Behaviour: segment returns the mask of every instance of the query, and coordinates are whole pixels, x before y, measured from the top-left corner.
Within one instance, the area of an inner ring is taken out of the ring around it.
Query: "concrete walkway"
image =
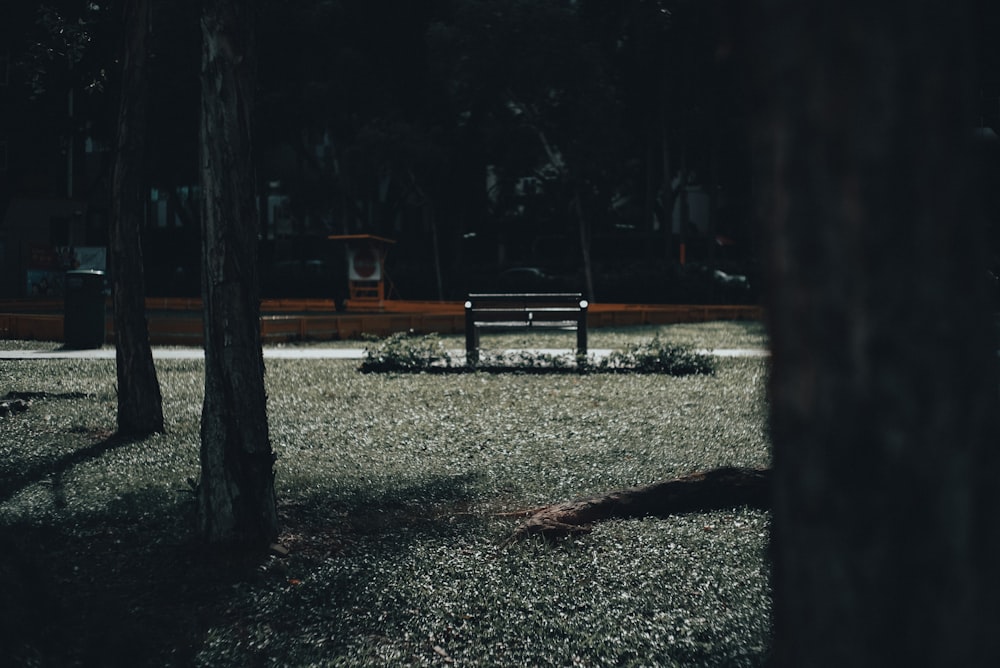
[[[78,350],[52,349],[16,350],[0,350],[0,360],[30,360],[75,359],[114,360],[116,355],[115,348],[106,346],[98,349]],[[313,359],[358,360],[365,358],[365,349],[355,348],[268,347],[267,347],[263,347],[264,359]],[[153,347],[154,359],[172,360],[203,359],[204,355],[203,349],[191,347]],[[764,357],[769,355],[769,351],[761,349],[720,349],[697,351],[719,357]],[[572,349],[534,349],[531,353],[550,355],[573,354]],[[609,349],[591,349],[588,354],[600,359],[613,352]],[[465,350],[452,350],[448,352],[457,360],[464,358]],[[507,349],[506,353],[517,353],[522,351]]]

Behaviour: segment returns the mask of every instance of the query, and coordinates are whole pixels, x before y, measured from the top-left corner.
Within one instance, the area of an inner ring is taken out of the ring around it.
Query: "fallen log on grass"
[[[589,532],[593,522],[615,518],[624,519],[650,516],[665,517],[674,514],[739,507],[766,509],[771,507],[771,469],[735,467],[723,467],[652,484],[647,486],[624,489],[585,499],[545,506],[518,513],[527,517],[511,538],[512,542],[536,535],[552,538]]]

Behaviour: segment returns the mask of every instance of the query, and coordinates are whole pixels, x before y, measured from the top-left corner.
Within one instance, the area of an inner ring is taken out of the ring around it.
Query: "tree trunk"
[[[110,236],[118,391],[117,425],[119,434],[141,436],[164,430],[162,399],[149,341],[145,310],[145,287],[140,232],[143,226],[147,187],[146,170],[146,125],[148,98],[146,59],[151,16],[148,0],[128,0],[124,6],[125,45],[123,57],[123,75],[118,124],[117,156],[113,176],[112,213]]]
[[[678,261],[681,265],[685,265],[687,261],[687,253],[688,233],[691,226],[690,206],[688,186],[688,181],[690,177],[688,170],[688,150],[685,142],[682,148],[678,189],[679,207],[679,240]]]
[[[763,178],[770,281],[768,317],[772,352],[771,395],[775,501],[773,524],[774,658],[779,666],[1000,665],[1000,577],[998,466],[996,352],[985,297],[982,230],[971,204],[968,144],[972,138],[962,5],[915,0],[905,6],[883,0],[831,4],[814,0],[759,0],[756,87],[771,106],[763,109],[758,128],[769,163]]]
[[[259,283],[257,261],[258,214],[251,149],[251,113],[255,83],[254,58],[254,3],[243,0],[206,0],[200,22],[203,36],[201,134],[204,323],[205,327],[205,391],[201,429],[201,479],[199,489],[199,524],[204,537],[212,543],[262,544],[273,540],[278,533],[273,468],[274,457],[269,440],[259,318]]]
[[[593,266],[591,258],[591,235],[587,217],[584,211],[584,206],[581,193],[581,186],[576,185],[572,206],[577,219],[582,261],[584,272],[586,298],[592,303],[596,301],[593,276]]]
[[[550,505],[515,514],[526,516],[526,520],[514,533],[511,540],[519,540],[536,534],[551,538],[590,531],[590,523],[614,518],[626,519],[650,516],[664,517],[674,514],[730,508],[743,506],[764,509],[770,509],[771,493],[771,471],[766,469],[723,467],[641,487],[620,490],[581,500]]]
[[[645,187],[643,209],[643,231],[649,239],[653,239],[657,231],[656,221],[655,196],[656,192],[655,153],[655,143],[653,139],[653,131],[647,126],[646,133],[646,150],[644,158],[644,165]],[[648,245],[644,253],[650,259],[656,259],[652,253],[654,249]]]
[[[436,286],[438,299],[439,303],[444,301],[444,285],[442,271],[440,252],[440,245],[438,233],[438,225],[436,213],[433,201],[425,193],[419,191],[423,198],[422,211],[426,229],[430,231]]]
[[[665,242],[664,249],[665,254],[664,259],[668,265],[673,263],[676,257],[673,234],[673,222],[675,199],[672,174],[673,169],[670,146],[670,127],[668,118],[666,97],[669,93],[664,89],[660,95],[658,114],[658,119],[660,135],[660,149],[662,164],[662,176],[661,201],[664,217],[663,221]]]

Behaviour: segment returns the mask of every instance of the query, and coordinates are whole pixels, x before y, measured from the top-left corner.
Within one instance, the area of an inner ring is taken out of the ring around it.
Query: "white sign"
[[[376,249],[368,245],[357,247],[349,246],[347,250],[348,264],[348,279],[354,281],[382,281],[382,272],[381,259]]]

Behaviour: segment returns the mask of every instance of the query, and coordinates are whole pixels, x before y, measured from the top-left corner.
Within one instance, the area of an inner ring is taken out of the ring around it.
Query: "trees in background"
[[[629,260],[643,259],[653,247],[661,250],[650,259],[662,260],[667,248],[649,239],[669,235],[675,200],[697,179],[705,184],[712,176],[710,149],[715,118],[734,116],[735,101],[715,112],[717,94],[704,95],[703,79],[718,81],[715,32],[720,17],[695,3],[641,0],[622,3],[464,0],[419,3],[379,0],[369,3],[263,3],[270,15],[262,34],[261,173],[289,198],[292,236],[365,231],[401,239],[393,259],[408,255],[425,266],[397,282],[414,289],[432,257],[443,257],[445,294],[461,293],[458,277],[472,265],[547,262],[564,271],[583,271],[589,238],[599,237],[598,251],[606,252],[611,238],[640,249]],[[735,161],[727,151],[720,151],[718,161]],[[739,169],[721,169],[723,181]]]
[[[752,161],[747,138],[747,101],[741,93],[734,44],[746,36],[738,3],[726,0],[703,3],[681,0],[498,2],[491,0],[374,0],[362,3],[265,0],[262,5],[258,172],[262,194],[281,202],[277,217],[264,221],[265,263],[282,254],[316,253],[316,240],[332,233],[369,232],[401,240],[390,258],[403,297],[461,294],[463,272],[484,264],[538,263],[571,273],[584,270],[581,240],[596,238],[597,292],[611,260],[618,266],[641,264],[651,270],[679,260],[678,241],[687,241],[688,259],[742,271],[755,252],[751,209]],[[189,55],[196,52],[198,1],[151,2],[159,9],[150,62],[150,173],[158,224],[147,252],[150,289],[161,295],[194,292],[179,276],[198,273],[192,248],[199,233],[195,150],[198,62]],[[67,13],[59,25],[74,28],[27,60],[35,72],[47,68],[51,78],[64,54],[78,54],[78,31]],[[609,294],[651,299],[671,297],[665,276],[654,272]],[[94,28],[85,58],[73,69],[80,76],[101,72],[98,44],[110,30]],[[77,94],[78,121],[98,129],[115,123],[91,119],[104,113]],[[78,0],[54,0],[45,6],[80,7]],[[724,249],[713,243],[717,234],[738,244]],[[676,222],[674,217],[699,220],[700,230]],[[115,88],[115,78],[85,80]],[[997,106],[984,97],[984,110]]]
[[[780,666],[996,665],[1000,657],[994,634],[1000,626],[1000,532],[997,527],[1000,499],[996,493],[998,397],[996,339],[985,294],[984,223],[976,211],[970,145],[975,121],[965,3],[910,2],[902,13],[892,1],[838,3],[761,0],[753,26],[757,48],[756,87],[763,105],[758,126],[770,278],[768,316],[773,356],[770,386],[775,495],[772,535],[775,659]]]
[[[594,292],[589,251],[594,218],[607,219],[596,212],[607,211],[623,172],[622,133],[614,87],[600,50],[573,6],[562,3],[476,1],[459,3],[451,22],[436,24],[430,36],[435,69],[446,83],[449,116],[465,125],[463,133],[476,150],[467,149],[466,171],[479,181],[468,186],[485,192],[485,207],[478,220],[467,221],[468,230],[495,238],[499,262],[509,254],[527,256],[537,234],[565,237],[563,259],[576,247],[574,265],[583,268],[589,293]]]
[[[482,263],[549,262],[566,271],[583,270],[587,238],[599,238],[598,250],[633,248],[632,261],[665,246],[649,241],[672,228],[673,204],[691,180],[711,181],[709,139],[716,116],[700,82],[716,68],[713,30],[720,20],[709,7],[683,0],[500,2],[493,0],[377,0],[361,3],[266,0],[262,8],[258,173],[267,195],[282,201],[279,216],[262,231],[265,238],[280,237],[282,249],[316,248],[315,239],[332,233],[369,232],[401,240],[392,258],[411,269],[397,282],[413,288],[402,296],[461,293],[460,274]],[[198,232],[196,125],[198,63],[192,57],[199,2],[150,0],[158,18],[150,46],[149,175],[154,194],[147,206],[155,213],[146,255],[149,289],[157,294],[188,294],[182,274],[198,273],[189,250]],[[80,73],[118,70],[92,41]],[[43,47],[32,62],[36,69],[52,66]],[[45,5],[82,6],[77,0],[55,0]],[[721,169],[722,180],[729,186],[734,169]],[[104,41],[107,30],[87,33]],[[735,162],[722,150],[719,162]],[[102,83],[114,89],[116,76]]]
[[[84,201],[98,193],[107,198],[112,163],[110,150],[100,160],[100,164],[84,166],[96,156],[87,154],[87,140],[93,138],[101,146],[113,146],[117,120],[117,82],[120,66],[114,63],[120,48],[119,18],[107,5],[69,0],[53,0],[43,3],[5,3],[0,38],[3,48],[0,94],[0,124],[6,151],[4,180],[0,181],[0,209],[6,206],[8,198],[50,196]],[[106,241],[105,230],[100,230],[100,244]]]

